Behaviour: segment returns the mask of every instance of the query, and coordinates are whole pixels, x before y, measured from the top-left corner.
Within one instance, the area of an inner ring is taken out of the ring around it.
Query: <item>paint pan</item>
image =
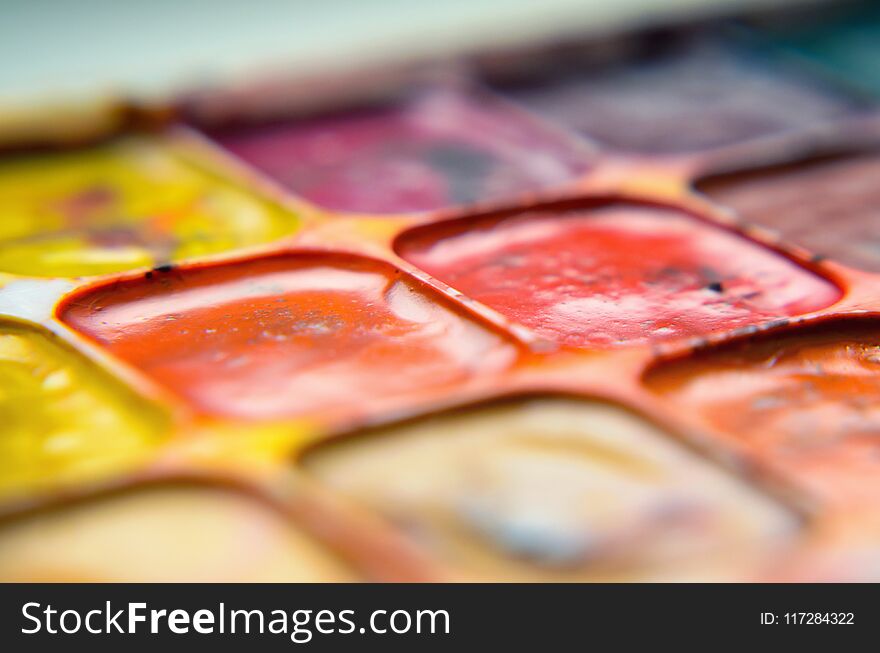
[[[681,212],[638,204],[610,203],[583,208],[543,209],[438,224],[413,230],[401,236],[396,247],[403,257],[461,292],[554,341],[570,346],[600,348],[647,343],[708,334],[818,310],[834,302],[840,293],[833,285],[773,252],[720,228]]]
[[[350,570],[266,506],[229,491],[196,486],[160,486],[114,495],[8,523],[0,528],[0,580],[7,582],[166,582],[171,578],[183,582],[316,582],[356,580]]]
[[[632,55],[596,65],[575,56],[534,72],[491,79],[489,83],[503,95],[532,110],[614,150],[637,153],[668,154],[703,151],[794,131],[863,111],[866,105],[860,97],[845,93],[832,84],[805,75],[783,64],[751,43],[740,46],[716,33],[693,33],[676,37],[667,33],[643,40],[631,49]]]
[[[877,444],[880,427],[880,325],[873,321],[841,321],[783,333],[747,338],[657,367],[646,376],[647,385],[682,411],[698,415],[722,435],[750,449],[760,460],[781,470],[820,498],[847,506],[876,504],[880,492],[880,461]]]
[[[266,125],[246,126],[214,132],[213,137],[227,150],[302,197],[322,207],[338,211],[364,213],[402,213],[434,210],[493,200],[510,200],[546,187],[563,185],[588,169],[594,157],[591,148],[522,111],[486,96],[434,89],[397,103]]]
[[[740,572],[744,560],[764,555],[797,533],[797,520],[789,511],[670,440],[669,436],[635,415],[609,404],[558,398],[531,398],[450,412],[332,442],[310,451],[303,460],[306,471],[326,486],[384,519],[429,554],[455,578],[471,580],[658,580],[669,574],[722,578]]]
[[[88,276],[167,264],[171,262],[269,242],[291,233],[298,226],[298,217],[264,201],[250,190],[239,188],[183,161],[161,142],[147,137],[131,137],[100,145],[62,152],[11,155],[0,161],[0,203],[3,213],[0,223],[0,272],[34,276]]]
[[[159,410],[134,395],[117,380],[39,328],[4,320],[0,324],[0,414],[3,418],[3,432],[0,438],[0,497],[21,497],[39,491],[55,490],[75,484],[83,485],[132,468],[147,459],[164,439],[167,421]]]
[[[484,327],[387,264],[347,255],[302,254],[267,258],[219,266],[158,272],[134,281],[102,287],[70,300],[62,310],[63,320],[207,413],[237,418],[270,419],[324,411],[377,410],[402,397],[432,388],[451,387],[478,373],[500,372],[514,361],[517,351],[504,337]]]
[[[698,183],[697,188],[720,205],[734,210],[743,219],[777,231],[782,237],[815,253],[856,268],[880,273],[880,154],[872,152],[859,155],[846,155],[802,161],[790,164],[710,177]]]

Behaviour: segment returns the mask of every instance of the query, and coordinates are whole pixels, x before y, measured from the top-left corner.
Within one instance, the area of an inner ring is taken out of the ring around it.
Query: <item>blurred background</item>
[[[445,0],[438,2],[403,0],[155,0],[148,2],[116,2],[112,0],[0,0],[0,102],[5,111],[50,102],[73,103],[108,95],[154,99],[198,85],[227,82],[232,79],[281,71],[289,75],[316,73],[493,49],[631,29],[637,27],[742,12],[754,7],[778,7],[795,4],[798,0]]]

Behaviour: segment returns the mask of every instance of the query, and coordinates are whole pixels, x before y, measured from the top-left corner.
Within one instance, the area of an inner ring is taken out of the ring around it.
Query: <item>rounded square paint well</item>
[[[165,417],[152,406],[134,395],[119,382],[41,329],[8,321],[0,321],[0,422],[3,426],[0,435],[0,496],[20,495],[40,490],[47,490],[74,483],[82,484],[127,470],[140,462],[164,440],[167,425]]]
[[[223,147],[295,193],[320,206],[336,211],[381,214],[427,211],[484,201],[512,199],[539,189],[563,185],[586,171],[593,164],[593,150],[577,140],[502,102],[483,96],[438,91],[422,94],[400,103],[276,123],[219,130],[211,135]]]
[[[720,205],[734,209],[743,219],[776,231],[784,238],[811,251],[852,267],[880,273],[880,152],[857,155],[829,157],[743,172],[713,176],[698,182],[698,189]]]
[[[880,323],[872,321],[840,321],[784,333],[743,339],[657,366],[646,375],[647,386],[681,410],[699,416],[724,435],[751,450],[765,462],[780,468],[822,497],[847,503],[864,501],[877,504],[880,489]]]
[[[221,489],[190,486],[154,486],[126,492],[7,522],[0,529],[0,582],[296,582],[355,581],[350,570],[270,508],[250,499]]]
[[[713,36],[668,36],[637,44],[632,55],[598,67],[572,57],[538,69],[539,73],[493,82],[496,91],[533,111],[613,149],[627,152],[663,155],[705,151],[808,128],[822,122],[844,118],[867,109],[867,102],[842,91],[821,78],[812,78],[764,51],[744,50]],[[531,71],[535,66],[523,65],[522,70]]]
[[[456,578],[481,581],[636,580],[731,578],[742,572],[742,565],[778,546],[796,533],[798,520],[791,512],[670,439],[666,433],[626,410],[605,403],[559,398],[525,398],[454,411],[332,440],[308,451],[301,461],[307,473],[360,508],[378,516]]]
[[[414,229],[398,239],[397,250],[402,257],[461,292],[551,340],[570,346],[603,348],[642,344],[719,332],[818,310],[835,302],[841,294],[836,287],[788,259],[722,228],[670,209],[620,203],[587,208],[547,209],[453,221]]]
[[[416,396],[425,390],[456,385],[477,374],[502,370],[514,360],[518,350],[502,336],[480,325],[388,264],[352,256],[314,253],[277,256],[223,265],[154,273],[136,280],[104,286],[74,298],[62,308],[61,319],[207,413],[241,418],[270,419],[326,411],[370,411],[388,407],[401,398]]]
[[[143,267],[159,266],[188,258],[212,254],[273,241],[296,230],[299,218],[243,190],[187,163],[158,141],[145,137],[129,137],[99,145],[59,152],[10,155],[0,161],[0,271],[23,275],[72,277],[105,274]]]

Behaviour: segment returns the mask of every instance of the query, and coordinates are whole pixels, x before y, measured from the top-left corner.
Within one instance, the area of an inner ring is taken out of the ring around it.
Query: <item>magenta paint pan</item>
[[[543,188],[562,185],[588,170],[594,158],[591,148],[525,112],[487,95],[472,95],[444,90],[425,92],[396,103],[302,119],[225,129],[211,134],[221,146],[288,189],[314,203],[330,210],[364,213],[398,213],[427,211],[491,200],[512,199]]]

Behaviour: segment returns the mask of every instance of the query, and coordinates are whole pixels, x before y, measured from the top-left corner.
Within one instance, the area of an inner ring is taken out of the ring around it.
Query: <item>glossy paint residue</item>
[[[60,153],[13,156],[0,162],[0,271],[32,276],[79,276],[105,274],[140,267],[157,266],[184,259],[267,242],[291,233],[296,228],[297,218],[187,164],[151,139],[132,137],[108,144]]]
[[[855,322],[742,342],[661,366],[647,376],[648,385],[682,410],[696,413],[738,442],[747,446],[767,462],[781,468],[825,498],[837,498],[847,504],[863,499],[875,503],[880,497],[880,325]]]
[[[395,213],[431,210],[485,200],[514,198],[543,187],[565,183],[586,170],[593,159],[590,149],[508,106],[483,98],[436,92],[394,106],[356,111],[313,119],[225,131],[214,135],[225,148],[312,202],[333,210],[372,213]]]
[[[220,582],[315,582],[355,580],[349,570],[274,512],[248,499],[218,490],[189,487],[160,487],[119,495],[12,522],[0,529],[0,581],[7,582]]]
[[[515,355],[515,347],[426,293],[388,265],[367,260],[318,254],[260,259],[238,264],[153,275],[136,282],[105,287],[76,298],[63,310],[62,319],[208,413],[245,418],[274,418],[321,411],[373,410],[387,402],[431,388],[461,382],[475,372],[497,370],[509,364]]]
[[[671,573],[680,578],[723,578],[733,576],[742,560],[792,534],[797,522],[788,511],[674,443],[663,432],[624,410],[603,404],[561,399],[533,399],[439,415],[318,446],[302,460],[307,471],[324,484],[379,515],[461,577],[470,580],[658,580]]]
[[[720,204],[734,209],[746,220],[776,230],[785,238],[810,250],[851,266],[874,272],[880,272],[880,157],[875,153],[861,156],[831,158],[711,178],[699,184],[699,189]]]
[[[489,217],[475,222],[462,221],[419,230],[400,239],[400,255],[456,289],[557,342],[576,347],[604,347],[660,341],[727,330],[821,309],[837,300],[840,292],[832,285],[786,259],[722,229],[669,210],[622,205],[590,210],[527,213],[501,220]]]
[[[789,74],[774,61],[749,60],[749,56],[704,38],[669,42],[668,38],[661,47],[649,49],[637,58],[601,68],[586,68],[573,59],[569,67],[557,66],[536,80],[500,87],[501,92],[527,107],[613,148],[626,151],[652,153],[676,153],[716,148],[811,125],[819,121],[841,117],[859,108],[859,102],[804,77]]]
[[[0,325],[0,476],[0,496],[50,488],[69,482],[83,482],[130,466],[140,460],[162,440],[165,421],[153,408],[133,396],[116,381],[37,329],[3,321]]]

